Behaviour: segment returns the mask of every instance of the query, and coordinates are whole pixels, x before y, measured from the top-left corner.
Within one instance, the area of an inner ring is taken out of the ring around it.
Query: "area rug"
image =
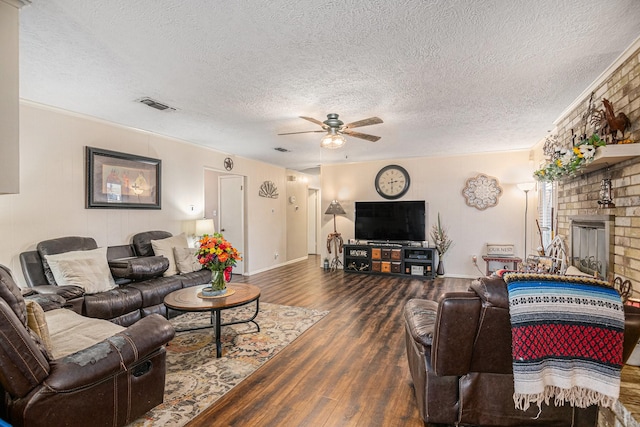
[[[221,358],[216,359],[215,342],[213,335],[213,328],[177,333],[167,348],[167,370],[164,403],[156,407],[139,419],[130,424],[130,426],[182,426],[212,404],[294,340],[328,313],[304,308],[264,303],[260,303],[260,311],[255,320],[260,326],[260,333],[252,322],[222,327],[223,354]],[[177,329],[210,323],[210,313],[186,313],[170,320]],[[246,306],[223,311],[222,316],[223,323],[250,318],[256,310],[253,303]]]

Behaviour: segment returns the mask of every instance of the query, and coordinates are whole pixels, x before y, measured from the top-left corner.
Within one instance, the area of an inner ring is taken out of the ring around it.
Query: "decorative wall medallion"
[[[229,157],[228,157],[224,159],[224,167],[227,171],[231,171],[233,169],[234,163],[233,165],[233,160]]]
[[[259,192],[259,196],[269,198],[277,199],[279,194],[276,185],[271,181],[264,181],[260,188]]]
[[[480,174],[475,177],[467,180],[462,193],[466,200],[467,205],[481,210],[498,205],[498,198],[502,195],[502,190],[496,178],[487,176],[483,174]]]

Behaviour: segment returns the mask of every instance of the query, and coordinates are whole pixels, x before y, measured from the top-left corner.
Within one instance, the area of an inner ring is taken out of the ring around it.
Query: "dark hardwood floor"
[[[405,353],[402,307],[409,298],[437,298],[443,291],[467,289],[470,279],[437,279],[433,281],[393,277],[322,271],[318,256],[311,256],[307,260],[248,277],[234,276],[232,282],[251,283],[261,288],[261,301],[331,311],[328,315],[191,422],[189,426],[363,426],[423,426],[418,413]]]

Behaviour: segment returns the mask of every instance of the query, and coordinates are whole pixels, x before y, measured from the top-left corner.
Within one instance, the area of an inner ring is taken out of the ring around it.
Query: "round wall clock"
[[[389,199],[397,199],[404,195],[408,190],[410,183],[409,173],[402,167],[397,165],[388,165],[380,170],[376,176],[375,181],[375,187],[377,192],[383,197]]]
[[[233,164],[233,160],[229,157],[228,157],[224,159],[224,168],[228,171],[232,170],[234,165]]]

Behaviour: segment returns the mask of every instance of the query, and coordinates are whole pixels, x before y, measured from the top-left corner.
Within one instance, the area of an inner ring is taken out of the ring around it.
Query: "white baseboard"
[[[480,277],[484,277],[484,275],[479,275],[481,274],[475,275],[474,275],[454,274],[446,274],[442,277],[447,278],[455,278],[472,279],[476,279]]]
[[[261,269],[244,273],[243,275],[248,276],[249,276],[263,272],[269,271],[273,269],[291,264],[308,259],[308,256],[304,256],[293,260],[285,261],[287,262],[277,264]]]
[[[291,264],[308,259],[308,256],[304,256],[299,258],[282,263],[277,264],[261,269],[244,273],[243,275],[248,276],[272,270],[273,269]],[[480,275],[449,274],[447,274],[443,277],[469,279],[476,279],[482,276]],[[317,267],[322,268],[322,264]],[[343,268],[338,268],[341,270]],[[398,275],[394,277],[399,277]]]

